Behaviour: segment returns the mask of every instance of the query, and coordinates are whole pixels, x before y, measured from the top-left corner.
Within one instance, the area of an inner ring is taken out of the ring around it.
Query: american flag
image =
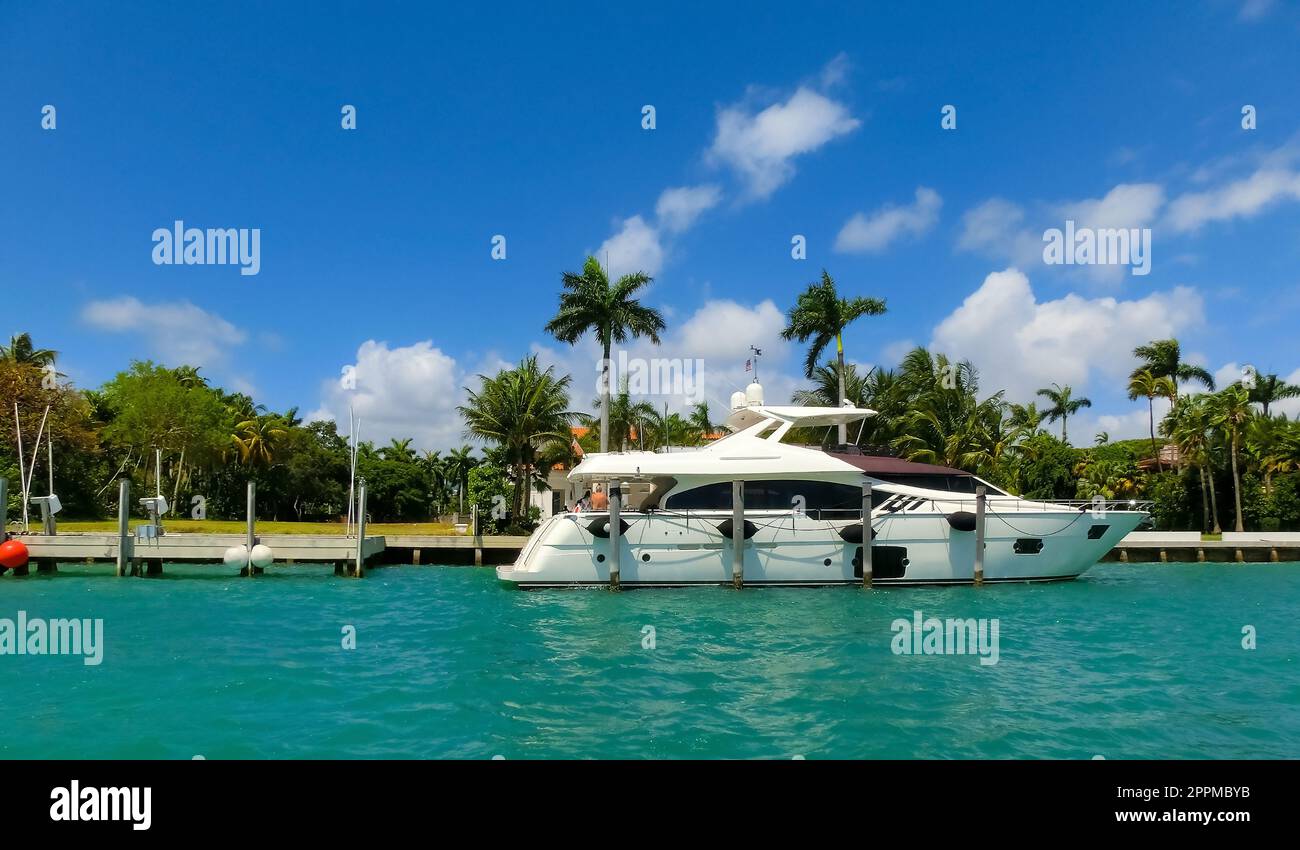
[[[745,371],[750,371],[752,366],[752,359],[747,359],[745,367]]]

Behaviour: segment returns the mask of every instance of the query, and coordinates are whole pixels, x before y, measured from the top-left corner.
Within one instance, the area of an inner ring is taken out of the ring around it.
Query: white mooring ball
[[[253,547],[251,554],[252,565],[262,568],[270,566],[274,561],[274,556],[273,551],[270,547],[263,544],[258,544]]]
[[[246,546],[241,544],[228,548],[225,552],[223,558],[224,563],[229,566],[237,566],[242,567],[247,565],[248,559],[247,550]]]

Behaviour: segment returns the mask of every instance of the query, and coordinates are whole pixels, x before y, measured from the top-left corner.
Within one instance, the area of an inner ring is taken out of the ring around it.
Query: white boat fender
[[[963,531],[974,531],[976,526],[976,514],[966,511],[957,511],[947,516],[947,520],[949,524],[954,530]]]

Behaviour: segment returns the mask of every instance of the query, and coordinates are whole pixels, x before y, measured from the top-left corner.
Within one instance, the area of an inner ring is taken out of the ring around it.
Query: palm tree
[[[574,344],[589,331],[593,331],[604,352],[601,367],[601,452],[608,452],[611,343],[624,343],[628,337],[647,337],[656,345],[661,344],[659,335],[666,327],[660,312],[644,305],[632,296],[651,283],[652,278],[641,272],[624,275],[611,285],[606,272],[595,257],[589,255],[584,264],[582,273],[564,272],[562,278],[565,291],[561,292],[559,310],[546,326],[546,331],[564,343]]]
[[[1026,435],[1031,436],[1037,432],[1046,414],[1038,410],[1036,403],[1030,402],[1026,404],[1009,403],[1008,408],[1008,425],[1021,431]]]
[[[830,361],[818,367],[810,377],[813,381],[812,389],[798,390],[792,395],[792,400],[795,404],[803,406],[819,406],[836,407],[841,406],[841,399],[859,407],[865,407],[868,403],[866,378],[859,374],[854,364],[846,364],[842,374],[836,362]]]
[[[233,444],[238,450],[241,462],[249,466],[269,466],[273,463],[276,443],[288,433],[272,417],[259,417],[238,423],[236,427],[237,434],[232,435]]]
[[[1204,521],[1202,527],[1204,531],[1220,532],[1217,511],[1217,499],[1213,486],[1213,469],[1209,434],[1211,425],[1209,411],[1204,396],[1199,395],[1186,399],[1172,409],[1161,425],[1161,432],[1171,438],[1179,448],[1179,455],[1188,462],[1196,464],[1201,488]]]
[[[1075,399],[1072,395],[1072,388],[1068,385],[1063,387],[1053,382],[1052,388],[1039,389],[1036,394],[1044,397],[1052,403],[1051,407],[1044,412],[1046,420],[1053,423],[1059,419],[1062,423],[1062,442],[1068,444],[1067,421],[1069,415],[1073,415],[1083,408],[1090,408],[1092,404],[1090,399],[1083,397]]]
[[[1192,381],[1200,382],[1209,390],[1214,390],[1214,378],[1205,368],[1182,362],[1180,344],[1177,339],[1153,340],[1134,349],[1134,355],[1144,362],[1133,372],[1134,377],[1144,369],[1150,372],[1156,378],[1167,377],[1176,382],[1186,383]]]
[[[1253,417],[1247,424],[1244,436],[1244,451],[1255,463],[1264,476],[1264,493],[1271,496],[1274,475],[1294,472],[1300,464],[1300,431],[1284,414],[1275,418],[1263,416]]]
[[[246,420],[255,418],[267,412],[265,404],[255,404],[252,398],[244,393],[238,393],[228,394],[220,390],[221,400],[230,412],[236,416],[238,420]]]
[[[836,343],[839,384],[836,407],[844,405],[846,376],[842,336],[844,329],[861,316],[885,314],[886,306],[884,300],[866,297],[844,299],[839,296],[834,280],[824,268],[820,283],[814,282],[800,295],[788,314],[788,323],[781,336],[788,341],[794,339],[801,343],[811,341],[805,360],[805,377],[812,378],[823,353],[832,340]],[[839,443],[847,443],[847,426],[842,422],[839,426]]]
[[[653,416],[646,421],[645,430],[645,448],[657,448],[661,446],[683,446],[698,445],[701,441],[702,435],[698,428],[688,419],[677,413],[669,413],[665,410],[655,412]]]
[[[58,352],[50,349],[34,349],[30,334],[22,333],[17,335],[13,335],[8,346],[0,345],[0,361],[8,361],[42,367],[51,365],[57,360]]]
[[[702,440],[717,432],[719,426],[711,422],[709,404],[702,401],[693,406],[688,420],[692,428],[696,430]]]
[[[1238,457],[1242,432],[1253,413],[1247,390],[1238,383],[1211,397],[1211,423],[1225,434],[1229,448],[1233,480],[1236,514],[1235,529],[1238,533],[1244,531]]]
[[[464,514],[464,495],[467,488],[468,476],[471,469],[478,465],[479,460],[471,455],[472,449],[469,445],[463,445],[458,449],[452,449],[444,462],[444,473],[448,479],[455,483],[458,497],[458,514]]]
[[[981,474],[991,474],[1021,436],[1021,431],[1005,423],[1006,403],[1001,392],[979,401],[979,374],[968,360],[954,363],[941,353],[933,355],[924,348],[916,348],[904,358],[899,374],[891,383],[890,393],[904,400],[904,409],[898,417],[898,435],[891,440],[892,447],[907,460],[953,466]]]
[[[202,367],[198,367],[183,365],[171,370],[178,383],[185,388],[207,387],[208,385],[208,380],[199,374]]]
[[[1249,397],[1251,402],[1261,404],[1263,415],[1267,418],[1270,414],[1270,404],[1286,399],[1300,397],[1300,386],[1290,384],[1275,374],[1257,377],[1254,387],[1249,390]]]
[[[570,376],[556,377],[553,368],[540,369],[535,355],[528,355],[514,369],[502,370],[492,377],[480,375],[480,388],[476,391],[467,389],[467,403],[457,408],[467,424],[467,435],[499,444],[515,473],[513,515],[517,520],[523,517],[527,496],[527,482],[535,472],[538,454],[549,442],[571,439],[570,424],[576,415],[568,410]]]
[[[417,453],[411,448],[412,438],[399,439],[391,437],[389,446],[380,449],[380,453],[386,460],[404,463],[414,462]]]
[[[603,406],[604,398],[594,400],[593,405],[601,408],[601,413],[608,421],[608,432],[617,438],[619,451],[626,451],[628,440],[634,435],[641,447],[645,449],[645,437],[646,423],[656,421],[658,414],[653,405],[646,401],[633,401],[628,390],[628,383],[625,377],[620,383],[619,392]],[[581,422],[591,428],[600,427],[601,446],[608,446],[610,441],[606,437],[604,423],[584,414],[578,417]]]
[[[1095,445],[1100,446],[1104,446],[1110,442],[1110,438],[1108,432],[1102,431],[1095,435]]]
[[[1143,368],[1133,373],[1128,384],[1128,397],[1131,401],[1141,397],[1147,397],[1149,405],[1149,425],[1151,444],[1158,471],[1163,471],[1155,436],[1154,405],[1154,397],[1169,397],[1176,394],[1176,386],[1171,378],[1167,376],[1156,377],[1150,370]]]

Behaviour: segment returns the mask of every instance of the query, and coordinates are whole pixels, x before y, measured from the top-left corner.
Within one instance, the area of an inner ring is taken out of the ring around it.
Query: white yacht
[[[1035,502],[1015,497],[963,471],[890,458],[821,450],[781,442],[792,427],[833,427],[875,415],[870,409],[764,405],[760,386],[753,384],[733,397],[727,436],[698,449],[588,454],[571,472],[568,479],[584,488],[616,485],[620,491],[617,529],[611,523],[611,510],[554,514],[535,530],[514,564],[497,567],[497,578],[527,588],[617,584],[623,587],[741,584],[774,586],[859,584],[863,582],[863,502],[869,491],[871,526],[870,578],[875,585],[971,584],[975,579],[977,487],[985,487],[983,580],[990,583],[1069,580],[1081,575],[1148,516],[1146,512],[1103,505]],[[625,497],[629,489],[642,491],[630,505]]]

